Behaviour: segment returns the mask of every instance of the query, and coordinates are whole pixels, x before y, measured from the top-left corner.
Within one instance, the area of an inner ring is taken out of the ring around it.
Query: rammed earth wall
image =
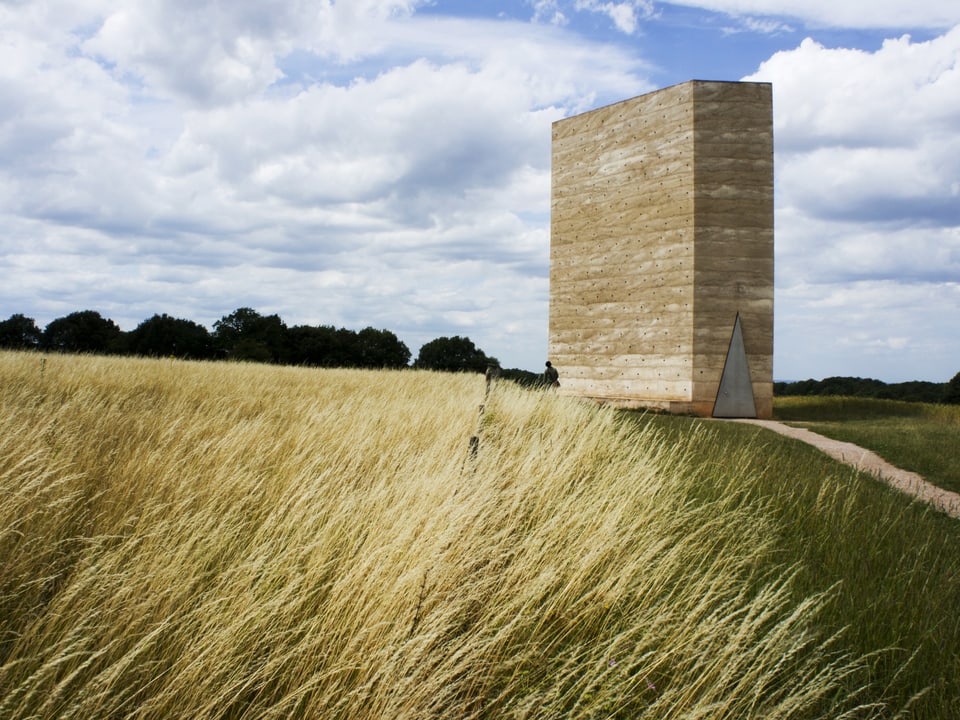
[[[738,313],[757,417],[772,415],[773,293],[773,165],[772,88],[766,83],[691,81],[556,122],[553,126],[549,356],[561,372],[561,392],[628,406],[644,406],[708,416],[712,415]]]

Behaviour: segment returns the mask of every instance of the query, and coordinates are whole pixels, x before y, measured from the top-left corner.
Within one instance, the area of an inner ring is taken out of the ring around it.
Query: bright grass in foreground
[[[866,682],[866,659],[853,656],[818,621],[831,602],[832,590],[795,600],[796,565],[780,565],[767,539],[775,534],[754,504],[717,499],[691,502],[689,458],[653,428],[639,433],[608,411],[500,382],[487,392],[483,377],[412,372],[372,372],[1,353],[0,443],[0,717],[9,718],[739,718],[887,717],[882,688]],[[741,467],[731,452],[716,473],[732,486]]]

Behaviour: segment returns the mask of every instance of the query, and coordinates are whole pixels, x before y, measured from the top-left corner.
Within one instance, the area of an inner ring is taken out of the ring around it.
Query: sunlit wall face
[[[738,313],[757,415],[768,416],[772,410],[773,288],[773,149],[771,88],[770,84],[691,81],[560,121],[553,126],[549,356],[561,370],[561,392],[623,404],[660,407],[677,412],[712,414]]]

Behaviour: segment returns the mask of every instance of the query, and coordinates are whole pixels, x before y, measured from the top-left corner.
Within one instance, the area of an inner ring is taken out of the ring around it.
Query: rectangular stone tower
[[[560,392],[630,407],[650,407],[700,415],[771,417],[772,411],[773,308],[774,262],[772,88],[768,83],[715,82],[694,80],[553,123],[549,357],[561,374]]]

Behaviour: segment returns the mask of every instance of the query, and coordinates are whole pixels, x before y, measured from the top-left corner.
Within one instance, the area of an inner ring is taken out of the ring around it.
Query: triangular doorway
[[[757,416],[751,379],[743,339],[740,316],[738,312],[735,322],[722,375],[713,411],[713,417],[724,418],[753,418]]]

